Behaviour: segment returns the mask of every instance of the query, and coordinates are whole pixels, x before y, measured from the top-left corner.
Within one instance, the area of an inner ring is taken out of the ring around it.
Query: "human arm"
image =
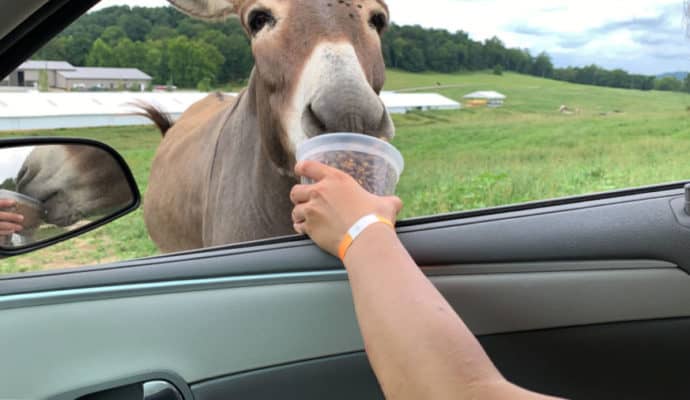
[[[357,317],[370,361],[384,392],[389,399],[538,399],[547,397],[526,391],[506,381],[494,366],[476,339],[452,308],[416,265],[402,245],[394,230],[384,224],[373,224],[355,240],[344,258],[351,284]],[[363,216],[373,213],[393,221],[403,205],[397,197],[381,198],[365,192],[349,175],[317,163],[309,162],[297,165],[296,172],[318,182],[313,185],[298,185],[292,190],[291,199],[296,205],[292,215],[296,231],[308,234],[323,249],[335,255],[342,238],[350,227]]]
[[[24,218],[22,215],[4,210],[10,209],[16,205],[16,202],[14,200],[4,199],[0,199],[0,237],[4,237],[12,235],[12,234],[20,231],[24,228],[20,225],[22,224]]]

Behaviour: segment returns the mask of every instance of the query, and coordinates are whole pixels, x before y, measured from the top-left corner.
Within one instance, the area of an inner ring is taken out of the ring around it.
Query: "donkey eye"
[[[386,15],[382,13],[376,13],[372,15],[370,19],[369,24],[374,30],[375,28],[380,35],[386,28],[388,24]]]
[[[267,25],[273,25],[275,22],[275,18],[267,11],[259,10],[255,10],[250,13],[248,20],[248,25],[250,30],[253,35],[257,33],[263,29]]]

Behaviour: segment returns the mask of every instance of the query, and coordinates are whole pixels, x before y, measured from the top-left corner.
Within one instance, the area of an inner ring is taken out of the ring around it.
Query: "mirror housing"
[[[33,138],[0,139],[0,258],[29,253],[84,234],[136,210],[141,205],[141,196],[131,171],[120,154],[110,147],[98,141],[76,138],[37,137]],[[21,214],[21,220],[16,219]]]

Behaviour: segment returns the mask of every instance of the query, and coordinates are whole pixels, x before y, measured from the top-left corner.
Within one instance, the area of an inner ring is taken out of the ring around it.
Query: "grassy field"
[[[389,71],[387,89],[392,90],[442,85],[432,90],[457,100],[474,90],[497,90],[509,96],[506,106],[500,109],[466,109],[455,111],[414,113],[394,117],[398,133],[394,143],[404,154],[407,166],[399,187],[399,193],[406,205],[403,217],[410,217],[508,204],[686,179],[690,178],[690,94],[634,91],[575,85],[512,74],[501,76],[480,73],[452,75],[430,74],[413,74]],[[93,264],[152,255],[157,251],[148,237],[140,211],[91,234],[53,248],[0,262],[0,273]],[[123,127],[33,132],[32,135],[78,136],[104,141],[120,151],[132,167],[141,190],[145,192],[151,159],[160,140],[158,133],[152,127]],[[561,104],[580,111],[576,114],[564,115],[558,111]],[[24,136],[28,133],[0,133],[0,137]]]

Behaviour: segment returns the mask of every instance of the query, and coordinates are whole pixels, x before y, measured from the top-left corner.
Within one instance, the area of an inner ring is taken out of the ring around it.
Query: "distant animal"
[[[560,109],[559,107],[559,112],[563,114],[572,114],[579,113],[580,110],[576,108],[574,109],[571,108],[566,106],[567,105],[561,105]]]
[[[98,148],[82,145],[45,145],[36,147],[26,158],[19,171],[16,179],[18,192],[41,201],[46,209],[45,222],[63,227],[72,225],[84,219],[96,216],[104,216],[127,206],[133,202],[132,194],[129,183],[120,166],[109,154]]]
[[[251,39],[252,52],[256,61],[247,88],[236,97],[211,95],[192,106],[173,124],[162,111],[150,106],[144,106],[145,114],[156,123],[164,135],[153,162],[144,204],[144,216],[150,236],[163,252],[186,250],[292,234],[290,189],[298,181],[292,173],[297,145],[309,138],[330,132],[354,132],[390,140],[394,133],[393,123],[379,95],[385,80],[385,68],[381,48],[381,35],[389,23],[389,9],[383,0],[336,1],[332,0],[169,0],[173,5],[189,15],[206,20],[222,20],[236,14]]]

